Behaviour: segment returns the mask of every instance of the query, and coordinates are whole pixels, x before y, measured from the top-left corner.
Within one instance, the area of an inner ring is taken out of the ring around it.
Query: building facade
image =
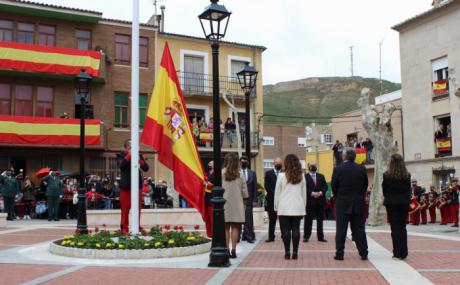
[[[405,159],[413,177],[418,179],[421,184],[426,187],[432,184],[438,186],[449,181],[451,175],[457,175],[460,168],[460,85],[457,79],[460,66],[460,12],[460,1],[456,0],[434,1],[434,7],[430,10],[393,27],[400,35],[401,76],[402,80],[402,98]]]
[[[0,0],[0,44],[17,46],[24,49],[28,48],[58,53],[52,58],[57,58],[64,54],[80,55],[84,51],[100,53],[99,73],[93,80],[87,111],[85,113],[86,119],[98,119],[100,140],[95,144],[87,145],[86,167],[88,173],[101,175],[109,173],[114,177],[118,176],[118,169],[115,155],[123,149],[123,142],[130,137],[131,43],[131,23],[126,21],[106,19],[98,12],[22,1]],[[203,87],[211,88],[212,76],[209,72],[211,68],[210,49],[207,41],[185,36],[173,36],[159,32],[156,23],[140,25],[140,89],[139,100],[140,128],[142,128],[164,44],[168,40],[186,99],[186,103],[190,113],[196,118],[203,115],[209,121],[212,108],[212,96],[208,93],[199,95],[188,91],[202,91]],[[52,72],[38,69],[33,71],[18,67],[12,68],[0,64],[0,90],[1,106],[0,121],[8,117],[24,116],[31,119],[69,117],[71,122],[80,117],[79,110],[79,103],[75,95],[74,79],[79,70],[65,73],[58,68]],[[44,144],[0,143],[0,168],[14,167],[18,173],[21,169],[31,177],[40,167],[51,167],[76,173],[79,163],[79,143],[62,145],[58,144]],[[223,43],[221,49],[221,75],[226,76],[226,70],[232,73],[232,79],[220,79],[228,81],[232,91],[238,91],[233,76],[241,62],[233,62],[232,59],[243,61],[247,60],[256,65],[260,77],[257,95],[253,96],[252,105],[254,110],[262,112],[262,80],[261,53],[266,48],[239,44]],[[157,163],[154,151],[149,147],[141,146],[141,151],[151,166],[148,176],[169,180],[170,175]],[[212,151],[208,144],[198,143],[204,160]],[[196,68],[201,54],[205,58],[207,66],[202,65],[202,70],[189,69]],[[239,93],[234,95],[237,107],[242,108],[244,102]],[[226,119],[230,114],[223,103],[222,120]],[[17,61],[27,60],[27,54],[21,52]],[[257,132],[255,115],[253,111],[253,129]],[[257,160],[258,148],[254,147],[254,156]],[[258,139],[254,139],[254,146],[258,145]],[[190,61],[183,59],[190,56]],[[184,75],[184,70],[191,72]],[[236,147],[232,144],[231,152]],[[3,128],[0,132],[7,133]],[[226,86],[221,82],[221,88]],[[228,67],[227,62],[233,67]]]
[[[326,150],[330,149],[332,145],[332,129],[327,125],[318,125],[312,124],[306,127],[302,126],[276,125],[272,124],[264,124],[263,146],[264,152],[264,169],[267,170],[274,167],[274,159],[279,157],[283,159],[289,154],[294,154],[298,156],[301,161],[304,170],[306,166],[306,152],[312,152]]]

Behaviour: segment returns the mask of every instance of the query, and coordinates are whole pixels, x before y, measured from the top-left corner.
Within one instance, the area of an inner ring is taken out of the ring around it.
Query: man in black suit
[[[344,163],[334,169],[332,181],[332,188],[333,194],[336,200],[336,254],[334,259],[339,260],[344,260],[344,251],[348,225],[350,223],[353,239],[355,242],[362,260],[367,260],[368,252],[367,242],[365,230],[365,220],[364,216],[365,202],[365,198],[368,185],[368,179],[366,169],[362,166],[355,163],[356,153],[353,148],[345,148],[343,155]]]
[[[273,242],[275,239],[275,230],[277,218],[277,214],[274,208],[274,197],[276,184],[279,173],[281,173],[282,166],[282,162],[281,158],[276,158],[274,162],[274,169],[269,170],[265,173],[264,186],[266,193],[265,209],[267,212],[269,220],[268,238],[265,242]]]
[[[240,160],[241,165],[244,178],[247,184],[248,191],[249,197],[246,202],[245,216],[245,220],[244,229],[242,235],[242,240],[251,243],[255,243],[255,236],[253,218],[253,204],[257,202],[257,180],[256,173],[249,168],[249,164],[247,158],[243,156]]]
[[[315,164],[308,164],[309,173],[305,175],[307,186],[307,198],[306,215],[304,221],[304,236],[303,241],[308,242],[312,232],[312,226],[314,217],[316,216],[317,222],[317,235],[318,241],[323,242],[328,242],[324,239],[323,226],[323,221],[325,212],[326,198],[326,194],[328,187],[324,175],[317,173],[317,168]]]

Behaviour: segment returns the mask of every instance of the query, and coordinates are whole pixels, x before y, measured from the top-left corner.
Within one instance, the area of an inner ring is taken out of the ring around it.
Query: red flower
[[[179,226],[178,228],[181,232],[182,230],[183,232],[184,228],[183,226]]]
[[[171,229],[170,228],[170,225],[166,225],[163,227],[167,230]]]
[[[107,225],[106,224],[102,224],[103,227],[107,227]]]
[[[174,230],[177,230],[175,231],[179,230],[179,226],[174,226]]]
[[[194,228],[195,230],[199,230],[200,229],[200,225],[195,225]]]
[[[141,232],[142,236],[147,236],[148,235],[147,232],[148,231],[142,230]]]
[[[94,231],[97,233],[98,231],[99,233],[99,227],[95,227]]]
[[[165,232],[164,235],[168,237],[169,237],[171,233],[169,232]]]

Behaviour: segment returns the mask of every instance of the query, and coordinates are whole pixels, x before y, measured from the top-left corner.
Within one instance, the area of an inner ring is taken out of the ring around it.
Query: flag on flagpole
[[[208,236],[211,236],[211,218],[205,204],[205,182],[207,179],[195,143],[187,110],[169,48],[168,43],[166,43],[164,49],[158,75],[156,79],[141,138],[142,143],[153,147],[157,152],[159,161],[174,172],[174,180],[175,190],[181,195],[196,209],[200,212],[207,226]]]

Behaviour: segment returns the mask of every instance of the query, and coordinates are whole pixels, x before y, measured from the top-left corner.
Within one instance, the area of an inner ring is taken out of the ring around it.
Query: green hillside
[[[268,115],[275,115],[301,117],[330,117],[354,110],[358,108],[357,103],[362,88],[367,87],[371,89],[373,97],[380,95],[380,83],[378,79],[357,77],[324,77],[322,78],[310,78],[264,86],[264,122],[280,124],[304,124],[316,121],[318,123],[328,123],[329,119],[315,119],[281,118]],[[395,91],[401,88],[400,84],[387,81],[383,81],[383,93],[387,93]]]

